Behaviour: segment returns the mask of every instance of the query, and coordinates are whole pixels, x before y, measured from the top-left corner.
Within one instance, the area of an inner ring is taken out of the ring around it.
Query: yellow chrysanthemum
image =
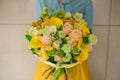
[[[50,21],[51,25],[55,25],[58,29],[62,24],[63,26],[63,21],[60,19],[56,17],[51,17]]]
[[[82,43],[80,48],[79,46],[79,49],[81,52],[79,55],[74,57],[74,59],[78,61],[80,64],[88,58],[89,54],[88,53],[88,49],[89,49],[87,45],[83,44]]]
[[[35,48],[39,48],[41,44],[40,40],[40,36],[36,36],[32,37],[32,39],[30,41],[30,47]]]

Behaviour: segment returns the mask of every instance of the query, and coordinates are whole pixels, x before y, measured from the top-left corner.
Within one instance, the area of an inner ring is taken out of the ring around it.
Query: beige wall
[[[34,16],[33,17],[34,11],[34,1],[36,0],[0,0],[0,80],[32,80],[32,79],[34,72],[35,67],[37,62],[37,60],[27,49],[24,37],[24,33],[25,31],[29,26],[28,24],[33,20]],[[120,64],[120,51],[119,53],[120,47],[120,0],[93,0],[94,8],[94,33],[98,36],[99,40],[98,45],[95,46],[93,51],[90,55],[89,59],[89,63],[92,79],[93,80],[120,80],[120,69],[119,71]]]

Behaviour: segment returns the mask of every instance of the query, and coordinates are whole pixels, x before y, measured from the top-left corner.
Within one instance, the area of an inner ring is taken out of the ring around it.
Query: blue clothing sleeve
[[[45,8],[46,7],[50,8],[50,12],[54,12],[56,10],[61,7],[61,6],[58,1],[59,0],[36,0],[35,7],[35,20],[38,20],[40,18],[40,14],[41,10]]]
[[[88,0],[86,3],[85,7],[84,11],[85,9],[84,14],[84,18],[87,23],[88,27],[88,28],[92,30],[93,24],[92,26],[93,22],[93,7],[92,0]]]
[[[40,17],[40,12],[43,8],[44,7],[43,0],[36,0],[35,7],[35,21],[37,21]]]

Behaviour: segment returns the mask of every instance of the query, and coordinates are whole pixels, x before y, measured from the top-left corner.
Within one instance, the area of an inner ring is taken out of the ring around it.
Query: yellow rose
[[[78,48],[81,52],[79,55],[74,57],[74,59],[78,61],[80,64],[87,59],[89,55],[88,52],[89,49],[87,45],[82,43],[81,42],[80,40],[78,43]]]
[[[81,30],[82,34],[84,37],[89,35],[90,33],[90,32],[88,28],[86,23],[84,22],[80,22],[82,23],[75,23],[74,26],[75,27]]]
[[[77,56],[74,57],[75,61],[76,59],[81,65],[83,61],[87,60],[88,56],[89,56],[87,51],[81,51],[81,53]]]
[[[42,54],[43,60],[48,60],[49,58],[48,54],[45,52],[43,53]]]
[[[51,17],[50,21],[51,25],[55,25],[58,29],[62,24],[63,26],[63,21],[60,19],[56,17]]]
[[[82,44],[82,40],[81,38],[78,42],[77,48],[80,50]]]
[[[31,42],[29,43],[31,48],[39,48],[41,44],[40,40],[40,36],[36,36],[32,37],[33,38],[29,41]]]
[[[51,25],[50,20],[51,19],[45,18],[43,23],[42,24],[43,27],[47,26],[45,25],[50,26]]]
[[[91,33],[90,32],[86,24],[85,23],[81,23],[80,25],[80,29],[83,34],[83,36],[87,36]]]
[[[49,58],[49,57],[45,49],[41,48],[40,52],[39,50],[39,55],[42,56],[43,60],[48,60]]]

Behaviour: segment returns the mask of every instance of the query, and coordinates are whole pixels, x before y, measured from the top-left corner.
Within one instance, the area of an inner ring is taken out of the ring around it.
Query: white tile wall
[[[25,30],[28,28],[28,25],[0,25],[0,80],[32,80],[34,72],[34,70],[36,65],[37,59],[31,54],[30,53],[27,49],[25,40],[24,35]]]
[[[111,25],[120,25],[120,0],[112,0],[112,1],[111,5],[112,3],[111,8]]]
[[[94,8],[94,25],[108,25],[109,23],[110,9],[110,0],[93,0]]]
[[[108,42],[107,44],[108,38],[108,26],[95,26],[94,28],[94,32],[98,37],[99,41],[97,45],[95,47],[94,45],[93,51],[94,52],[90,53],[89,59],[90,73],[91,71],[92,80],[105,80],[106,66],[106,62],[107,52],[107,48]]]
[[[37,60],[36,58],[32,56],[33,55],[28,53],[30,53],[27,49],[25,43],[24,35],[24,31],[28,28],[29,25],[24,25],[27,24],[28,24],[33,20],[34,16],[34,6],[35,0],[0,0],[0,80],[32,80],[33,75]],[[92,79],[93,80],[120,80],[120,69],[119,71],[120,63],[119,59],[120,53],[119,55],[120,43],[120,36],[119,38],[120,30],[120,0],[93,0],[94,8],[94,33],[98,36],[99,40],[98,45],[95,46],[93,51],[90,55],[89,59],[89,63]]]
[[[119,71],[120,65],[120,36],[119,38],[120,30],[120,26],[111,26],[110,30],[110,34],[109,49],[109,56],[108,61],[107,72],[108,70],[107,74],[108,72],[107,76],[107,80],[120,80],[120,69]]]
[[[28,24],[33,20],[34,16],[33,13],[34,15],[34,6],[35,0],[0,0],[0,24]]]

